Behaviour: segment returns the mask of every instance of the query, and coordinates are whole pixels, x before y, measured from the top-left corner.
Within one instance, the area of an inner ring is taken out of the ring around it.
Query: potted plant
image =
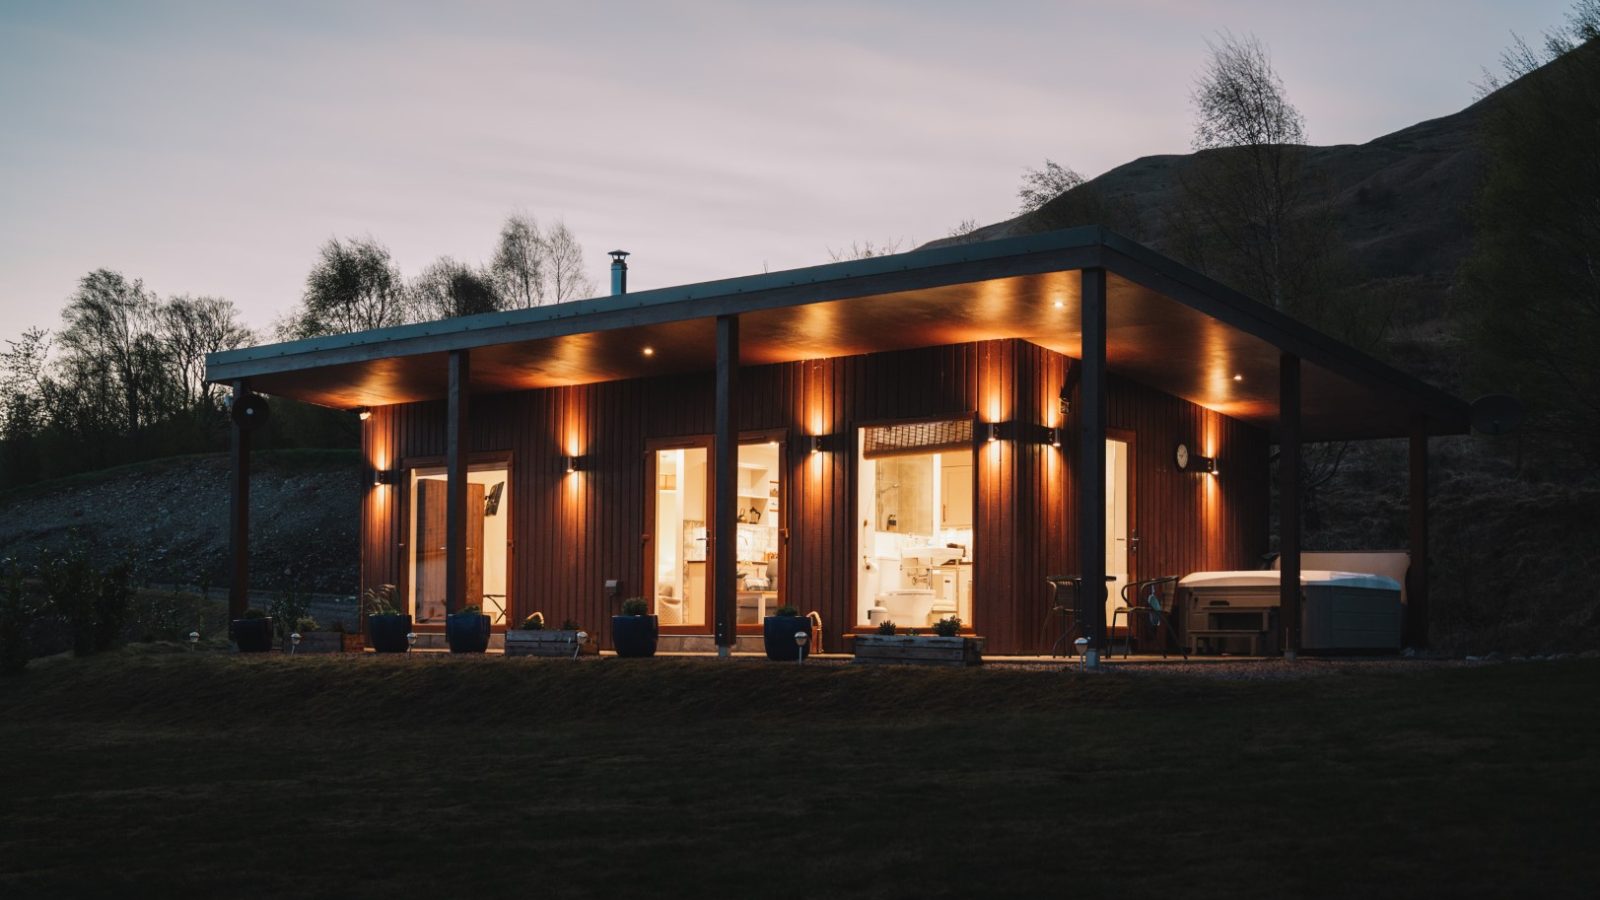
[[[612,616],[613,640],[618,657],[652,657],[656,651],[658,636],[658,616],[648,614],[648,603],[644,598],[634,597],[623,601],[620,615]]]
[[[408,636],[412,628],[412,616],[398,612],[394,602],[396,590],[395,585],[384,585],[378,588],[368,589],[363,595],[363,608],[366,615],[368,639],[375,652],[384,653],[403,653],[409,650]]]
[[[763,639],[767,658],[771,660],[792,661],[809,655],[812,624],[809,618],[800,615],[794,605],[785,605],[778,608],[773,615],[763,618]],[[795,634],[805,632],[809,638],[804,646],[797,643]]]
[[[883,664],[969,666],[980,665],[984,638],[961,634],[962,622],[956,616],[949,616],[934,623],[934,635],[898,634],[892,621],[880,623],[876,633],[856,636],[853,647],[855,662],[863,664]]]
[[[243,617],[232,621],[233,638],[240,652],[266,652],[272,650],[273,638],[273,621],[264,611],[253,607],[245,610]]]
[[[517,629],[507,631],[505,638],[505,656],[573,657],[577,655],[591,655],[598,653],[598,647],[577,622],[567,619],[558,629],[547,628],[543,613],[536,612],[529,615]]]
[[[491,628],[491,618],[483,614],[479,605],[467,605],[457,612],[446,615],[446,639],[451,653],[484,653],[488,645]]]

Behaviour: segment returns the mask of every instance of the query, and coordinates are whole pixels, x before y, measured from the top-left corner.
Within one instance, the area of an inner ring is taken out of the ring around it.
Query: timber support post
[[[467,518],[468,439],[470,359],[468,350],[454,350],[449,353],[448,364],[446,441],[446,576],[445,605],[447,614],[456,613],[465,605],[468,579]]]
[[[1297,657],[1301,641],[1301,491],[1300,480],[1301,458],[1301,360],[1296,356],[1284,352],[1280,357],[1279,414],[1280,437],[1279,470],[1280,591],[1279,604],[1284,657],[1292,660]]]
[[[1413,420],[1409,446],[1409,532],[1408,547],[1410,558],[1406,581],[1407,606],[1405,610],[1404,641],[1406,646],[1420,649],[1429,645],[1429,488],[1428,427],[1426,418],[1419,416]]]
[[[238,415],[231,415],[230,470],[229,543],[229,577],[228,610],[231,631],[231,621],[242,618],[249,605],[248,593],[249,575],[249,505],[251,436],[249,423]],[[245,403],[249,395],[247,381],[237,380],[231,384],[231,398],[233,404]]]
[[[736,316],[724,315],[716,319],[716,367],[714,425],[714,507],[711,515],[714,525],[712,546],[715,641],[719,656],[729,656],[737,638],[737,525],[734,513],[740,503],[737,497],[737,466],[738,430],[734,421],[738,386],[739,346],[739,321]]]
[[[1083,625],[1088,642],[1085,666],[1098,667],[1101,650],[1105,647],[1106,549],[1106,384],[1106,355],[1107,275],[1104,268],[1081,269],[1080,307],[1082,344],[1080,372],[1079,450],[1076,459],[1077,521],[1081,599],[1078,605],[1088,614]]]

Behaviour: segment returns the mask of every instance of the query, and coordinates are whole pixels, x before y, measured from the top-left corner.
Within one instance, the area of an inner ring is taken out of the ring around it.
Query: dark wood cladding
[[[1028,342],[1005,340],[742,368],[735,412],[739,431],[786,434],[785,600],[824,617],[825,650],[843,650],[842,635],[854,625],[857,550],[856,427],[863,423],[945,416],[1055,426],[1068,358]],[[538,609],[551,619],[573,618],[610,645],[609,618],[616,610],[603,596],[605,579],[621,579],[623,597],[641,592],[644,579],[646,439],[710,435],[714,427],[714,378],[708,372],[474,397],[469,431],[474,452],[510,454],[513,529],[508,621]],[[1108,383],[1108,426],[1133,434],[1134,507],[1141,543],[1135,562],[1137,576],[1253,566],[1266,547],[1268,438],[1262,430],[1114,376]],[[1034,440],[1005,439],[977,447],[973,627],[987,637],[991,653],[1041,653],[1056,636],[1044,575],[1075,570],[1069,415],[1062,449]],[[406,461],[444,454],[445,412],[442,402],[376,408],[366,426],[363,450],[374,467],[396,470]],[[406,474],[393,484],[371,488],[362,509],[363,586],[399,582],[404,562]],[[1176,471],[1171,454],[1179,440],[1220,461],[1216,478]],[[823,453],[805,453],[802,437],[826,435]],[[582,457],[581,470],[568,476],[560,462],[566,454]]]

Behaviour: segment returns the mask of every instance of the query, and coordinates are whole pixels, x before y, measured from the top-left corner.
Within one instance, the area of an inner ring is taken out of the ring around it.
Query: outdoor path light
[[[588,636],[587,632],[580,631],[575,634],[575,641],[573,655],[573,659],[576,660],[580,654],[582,646],[587,642]]]
[[[300,632],[294,632],[289,635],[291,644],[290,651],[290,655],[294,655],[302,639]]]
[[[188,636],[189,644],[191,652],[196,648],[200,636],[198,631],[191,631]]]
[[[805,649],[809,639],[809,633],[805,631],[797,631],[794,638],[799,650],[797,657],[797,664],[803,664],[805,656]]]
[[[407,653],[409,653],[414,646],[417,640],[417,636],[415,632],[408,632],[406,636],[407,644],[408,644]]]

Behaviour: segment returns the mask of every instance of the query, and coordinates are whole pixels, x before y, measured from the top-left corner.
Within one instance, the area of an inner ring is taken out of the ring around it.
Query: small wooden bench
[[[1198,654],[1198,643],[1202,640],[1237,638],[1242,638],[1249,641],[1249,656],[1261,656],[1261,643],[1265,635],[1265,630],[1247,629],[1203,629],[1188,631],[1189,653]]]

